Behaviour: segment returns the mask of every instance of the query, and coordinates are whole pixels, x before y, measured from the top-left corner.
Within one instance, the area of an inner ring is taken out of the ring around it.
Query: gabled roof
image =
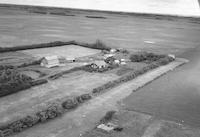
[[[56,55],[52,56],[45,56],[44,59],[49,60],[58,60],[58,56],[54,56]]]
[[[59,66],[59,60],[57,56],[47,56],[42,59],[45,60],[41,62],[41,66],[45,66],[45,67],[49,68],[57,66]]]

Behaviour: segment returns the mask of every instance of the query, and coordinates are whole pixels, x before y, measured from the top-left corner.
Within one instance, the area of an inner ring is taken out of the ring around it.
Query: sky
[[[173,15],[190,16],[200,16],[200,7],[198,3],[198,0],[0,0],[0,3],[19,4],[32,5],[49,6],[64,7],[71,8],[90,9],[101,10],[116,11],[133,12],[146,13],[167,14]]]

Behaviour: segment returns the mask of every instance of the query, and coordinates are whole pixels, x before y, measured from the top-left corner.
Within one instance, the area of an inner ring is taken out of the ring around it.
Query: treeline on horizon
[[[194,17],[187,17],[175,15],[156,14],[150,13],[138,13],[132,12],[114,11],[95,10],[87,9],[81,9],[67,8],[59,7],[41,6],[23,5],[5,4],[0,4],[0,7],[8,8],[18,10],[23,10],[34,13],[43,14],[63,15],[66,16],[76,16],[73,14],[80,13],[100,13],[113,14],[120,15],[118,14],[125,15],[129,15],[131,16],[151,18],[161,20],[166,20],[175,21],[179,19],[187,19],[193,23],[200,23],[197,21],[200,21],[200,18]],[[195,22],[196,21],[198,22]]]

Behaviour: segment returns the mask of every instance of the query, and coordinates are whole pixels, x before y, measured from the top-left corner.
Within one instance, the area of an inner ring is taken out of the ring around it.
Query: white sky
[[[198,0],[0,0],[0,3],[21,4],[30,5],[53,6],[64,7],[74,8],[89,9],[105,10],[116,11],[118,11],[137,12],[148,13],[169,14],[177,15],[190,16],[200,16],[200,10],[198,2]]]

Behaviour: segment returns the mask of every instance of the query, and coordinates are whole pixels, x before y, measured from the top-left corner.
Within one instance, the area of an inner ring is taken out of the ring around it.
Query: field
[[[39,50],[37,49],[25,50],[21,52],[28,55],[29,55],[33,57],[40,58],[47,56],[51,56],[55,55],[60,56],[71,59],[80,57],[87,56],[99,53],[101,51],[99,50],[86,48],[84,47],[72,45],[66,45],[66,46],[50,48],[43,48]]]
[[[19,65],[26,62],[32,61],[35,59],[29,55],[27,55],[21,52],[8,52],[6,53],[1,53],[0,56],[0,64],[3,65]]]
[[[131,50],[138,50],[151,51],[161,53],[173,53],[177,55],[189,49],[196,47],[200,41],[198,36],[200,35],[199,27],[199,23],[200,22],[186,19],[180,19],[174,18],[170,20],[164,17],[154,17],[136,16],[115,14],[99,13],[95,12],[91,13],[89,12],[71,11],[67,11],[71,14],[73,14],[76,16],[56,16],[56,15],[28,13],[29,12],[18,10],[11,10],[7,8],[0,8],[0,28],[1,32],[0,37],[1,47],[10,47],[20,45],[27,45],[39,43],[55,41],[59,40],[64,41],[74,40],[86,42],[90,43],[95,41],[96,39],[100,39],[110,46],[113,47],[122,47]],[[89,15],[106,17],[106,19],[86,18],[85,15]]]
[[[119,77],[113,74],[96,74],[84,72],[80,71],[81,72],[70,73],[72,74],[65,75],[61,78],[57,80],[51,81],[47,84],[31,88],[32,89],[25,90],[15,94],[2,98],[1,97],[0,104],[1,104],[0,113],[1,116],[0,121],[13,120],[13,119],[25,116],[28,114],[37,110],[46,103],[58,99],[66,97],[74,96],[83,94],[91,92],[92,89],[109,81],[117,78]]]

